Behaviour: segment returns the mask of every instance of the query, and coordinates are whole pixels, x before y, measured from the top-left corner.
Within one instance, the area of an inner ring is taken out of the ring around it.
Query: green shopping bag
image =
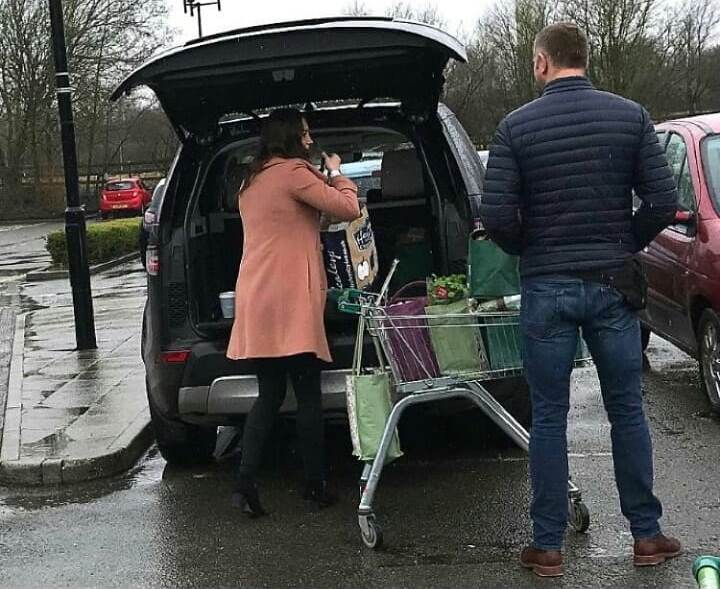
[[[523,365],[522,354],[522,338],[518,317],[489,314],[485,316],[479,316],[478,320],[482,325],[483,340],[489,362],[490,370],[512,370],[521,369]],[[582,361],[587,359],[589,355],[584,339],[579,338],[575,357],[575,361]]]
[[[521,345],[521,335],[518,317],[496,316],[491,314],[479,317],[479,321],[484,325],[482,329],[490,367],[491,370],[510,370],[522,368]]]
[[[482,371],[487,369],[488,363],[484,345],[481,337],[479,328],[475,317],[469,313],[467,301],[459,301],[454,303],[430,306],[426,307],[431,342],[435,353],[440,373],[444,375],[455,375]]]
[[[364,325],[364,318],[361,314],[358,328],[352,370],[352,374],[347,377],[346,388],[347,409],[354,455],[363,461],[372,461],[377,454],[392,407],[391,386],[390,375],[383,369],[377,369],[374,373],[362,374],[362,356]],[[385,461],[387,463],[403,455],[396,430],[393,434]]]
[[[481,299],[490,299],[519,294],[520,290],[520,281],[518,265],[519,261],[518,257],[506,253],[495,243],[487,239],[476,239],[471,236],[469,241],[468,262],[468,285],[470,297]]]

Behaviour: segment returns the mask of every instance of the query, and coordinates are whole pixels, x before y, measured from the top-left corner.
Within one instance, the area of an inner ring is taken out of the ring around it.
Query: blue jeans
[[[639,323],[635,313],[627,306],[622,295],[612,287],[567,277],[540,277],[524,279],[522,286],[521,326],[525,372],[531,392],[533,413],[530,446],[530,468],[533,493],[530,512],[533,522],[533,544],[537,549],[560,550],[567,522],[568,504],[567,416],[569,409],[569,385],[580,329],[596,366],[604,404],[610,422],[613,460],[622,513],[629,521],[632,534],[637,539],[651,537],[660,533],[658,521],[662,514],[661,504],[653,493],[653,464],[651,439],[643,408],[641,388],[642,372],[642,355]]]

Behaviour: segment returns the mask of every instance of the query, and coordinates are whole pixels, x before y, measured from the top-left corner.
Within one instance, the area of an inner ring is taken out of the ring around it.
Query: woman
[[[260,464],[262,452],[277,413],[285,398],[287,377],[291,378],[298,406],[297,425],[302,451],[306,484],[304,497],[314,508],[329,505],[334,500],[326,491],[324,456],[324,434],[320,384],[321,362],[331,362],[323,321],[326,293],[326,281],[321,249],[319,228],[320,214],[324,212],[336,219],[349,221],[360,217],[356,185],[339,173],[340,157],[323,155],[329,178],[314,168],[309,159],[309,149],[313,143],[307,123],[298,110],[282,109],[272,113],[263,126],[258,154],[251,165],[239,195],[239,207],[244,227],[244,248],[236,286],[235,316],[227,353],[230,359],[254,359],[258,381],[258,397],[246,421],[238,487],[232,500],[252,516],[264,515],[254,477]]]

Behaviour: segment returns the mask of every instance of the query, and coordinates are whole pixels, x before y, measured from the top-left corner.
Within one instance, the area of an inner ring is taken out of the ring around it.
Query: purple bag
[[[385,309],[387,316],[386,324],[389,347],[400,379],[406,382],[422,380],[439,376],[439,368],[430,342],[428,326],[424,317],[427,304],[427,297],[416,297],[398,301],[398,295],[410,286],[415,286],[415,282],[402,289],[392,298],[390,303]]]

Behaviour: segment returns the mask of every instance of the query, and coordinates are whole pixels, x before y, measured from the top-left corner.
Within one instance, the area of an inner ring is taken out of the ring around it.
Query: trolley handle
[[[716,589],[720,588],[720,558],[713,556],[700,556],[695,561],[692,568],[695,579],[699,589]]]
[[[379,305],[385,297],[391,281],[399,263],[399,259],[395,259],[392,264],[379,293],[375,294],[358,289],[353,288],[345,289],[338,299],[338,309],[342,312],[352,314],[361,315],[363,305]]]
[[[358,289],[345,289],[338,298],[337,304],[339,311],[350,314],[360,315],[363,304],[367,304],[368,293]]]

